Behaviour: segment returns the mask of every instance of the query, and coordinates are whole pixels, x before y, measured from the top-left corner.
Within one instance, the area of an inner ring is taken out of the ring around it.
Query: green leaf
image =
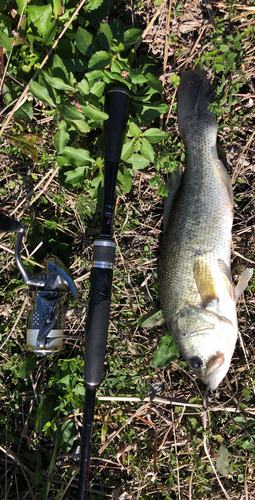
[[[138,71],[134,69],[130,69],[129,73],[129,77],[132,83],[134,84],[138,84],[142,85],[143,83],[147,82],[147,78],[141,73]]]
[[[66,82],[68,79],[68,73],[66,68],[61,58],[56,54],[54,56],[52,68],[52,72],[54,77],[65,79]]]
[[[221,44],[220,47],[220,51],[225,52],[229,51],[229,46],[224,44]]]
[[[172,74],[170,78],[170,80],[175,88],[176,87],[179,85],[180,81],[180,77],[178,75],[174,74]]]
[[[26,11],[26,9],[23,11],[23,8],[24,6],[27,2],[27,0],[16,0],[16,1],[18,8],[18,13],[20,16],[22,12],[22,10],[24,15]]]
[[[161,325],[165,322],[164,321],[161,309],[153,309],[153,310],[140,317],[138,322],[139,326],[143,327],[144,328],[150,328]]]
[[[84,174],[86,170],[86,168],[85,166],[81,166],[72,170],[65,172],[66,180],[67,183],[70,183],[74,185],[74,186],[78,184],[84,180],[85,179],[85,175]]]
[[[103,426],[102,424],[101,435],[101,443],[104,444],[105,442],[108,429],[109,428],[106,422],[104,420]]]
[[[86,116],[91,119],[96,121],[100,121],[108,119],[108,115],[97,108],[95,106],[89,105],[83,106],[85,105],[80,105],[81,108],[85,116]]]
[[[117,81],[118,83],[119,81],[122,85],[124,88],[124,86],[129,88],[130,90],[132,86],[132,84],[126,80],[116,73],[112,73],[109,71],[105,69],[104,72],[104,79],[105,83],[109,83],[118,85]]]
[[[226,68],[225,67],[223,64],[218,63],[213,65],[213,69],[217,70],[218,71],[222,71]]]
[[[58,227],[56,222],[51,220],[46,220],[45,218],[45,226],[49,229],[57,230],[57,226]]]
[[[58,27],[57,21],[54,18],[49,24],[46,31],[45,32],[42,39],[43,39],[43,43],[46,45],[49,45],[52,41],[57,33]]]
[[[170,333],[167,334],[167,335],[162,338],[160,342],[159,347],[155,352],[153,358],[153,362],[152,366],[155,368],[163,367],[173,361],[177,358],[179,354],[179,350]]]
[[[141,139],[140,151],[143,156],[150,162],[153,162],[154,160],[154,156],[155,154],[153,149],[151,145],[147,140],[143,139],[142,141]]]
[[[223,444],[221,444],[219,452],[220,452],[220,456],[216,461],[217,470],[218,470],[220,474],[225,475],[227,475],[229,472],[228,452],[228,451],[225,445]]]
[[[88,66],[91,70],[100,69],[107,67],[110,63],[112,59],[111,55],[108,53],[104,51],[98,51],[93,55],[89,61]]]
[[[44,77],[46,81],[50,86],[59,90],[61,90],[72,91],[73,89],[70,85],[66,84],[62,79],[58,78],[52,77],[46,72],[44,72]]]
[[[54,409],[56,406],[56,394],[52,394],[48,393],[45,399],[42,400],[39,404],[36,412],[35,421],[35,430],[36,432],[40,432],[43,428],[47,422],[51,421],[52,417],[53,417],[55,412]]]
[[[228,67],[228,68],[232,68],[234,61],[236,57],[236,54],[232,52],[230,52],[227,57],[226,63]]]
[[[54,143],[57,150],[59,154],[63,153],[64,150],[69,140],[70,136],[66,131],[66,123],[62,121],[62,125],[59,131],[55,134],[54,139]]]
[[[133,155],[134,151],[134,140],[130,141],[129,141],[124,144],[122,150],[121,159],[124,161],[126,161]]]
[[[88,123],[83,120],[72,120],[72,124],[75,129],[78,133],[83,135],[88,133],[89,131],[90,133],[90,128],[88,124]]]
[[[169,191],[168,186],[162,183],[160,183],[156,192],[156,193],[158,196],[167,197],[169,193]]]
[[[101,70],[93,70],[91,71],[86,73],[86,77],[89,82],[90,86],[92,86],[94,82],[95,82],[99,80],[104,77],[104,72]]]
[[[105,85],[105,83],[101,81],[102,82],[95,82],[93,86],[90,89],[90,93],[94,95],[99,98],[101,97],[104,91]]]
[[[62,6],[61,2],[59,1],[61,0],[53,0],[53,13],[55,18],[57,19],[59,13]]]
[[[20,149],[20,151],[30,157],[35,162],[38,158],[38,152],[36,148],[34,146],[38,145],[40,143],[42,144],[43,140],[38,135],[30,134],[15,135],[11,135],[4,133],[3,134],[10,143],[14,146]]]
[[[68,453],[71,448],[72,448],[75,435],[74,421],[72,420],[68,420],[61,425],[60,436],[59,448],[65,453]]]
[[[12,49],[12,45],[11,42],[9,38],[4,32],[0,31],[0,45],[6,49],[9,53]]]
[[[83,120],[84,118],[81,112],[79,112],[77,108],[75,106],[68,102],[64,103],[66,104],[59,104],[57,107],[63,117],[67,119],[76,120]]]
[[[153,89],[157,92],[162,93],[162,85],[161,83],[156,76],[150,73],[147,73],[146,75],[148,82],[148,83],[152,89]]]
[[[98,45],[95,38],[94,39],[93,35],[83,28],[79,27],[77,31],[77,33],[75,39],[76,44],[80,52],[89,58],[98,50]]]
[[[76,164],[77,165],[82,166],[94,161],[89,155],[89,151],[80,149],[78,149],[71,147],[66,147],[63,152],[63,154],[68,160],[69,161]]]
[[[33,161],[37,161],[38,157],[38,152],[36,148],[34,146],[39,144],[37,143],[42,143],[42,139],[34,134],[30,134],[14,135],[3,134],[10,143],[32,159]]]
[[[122,70],[120,66],[116,60],[112,60],[111,65],[111,69],[110,67],[111,73],[116,73],[120,75]]]
[[[138,29],[134,28],[132,28],[124,32],[124,44],[125,48],[127,48],[136,43],[140,38],[142,34],[142,31]]]
[[[117,178],[117,182],[120,187],[127,193],[129,193],[131,189],[132,185],[132,177],[129,171],[122,165],[121,165],[118,170]]]
[[[129,134],[131,134],[131,136],[135,137],[139,137],[141,135],[141,131],[139,127],[133,122],[130,122],[129,130]]]
[[[32,102],[28,101],[26,101],[22,106],[15,111],[14,116],[20,118],[27,120],[32,120],[33,118],[33,111]]]
[[[56,105],[50,96],[48,91],[46,87],[44,87],[36,82],[31,82],[29,85],[29,87],[34,96],[38,99],[53,107],[56,107]]]
[[[149,128],[149,129],[142,133],[141,136],[141,137],[145,137],[150,143],[156,143],[160,142],[168,137],[168,134],[165,132],[157,128]]]
[[[127,161],[128,164],[132,163],[132,167],[134,170],[138,170],[146,168],[149,164],[150,163],[147,159],[142,156],[138,154],[133,154]]]
[[[165,104],[147,104],[139,103],[139,104],[133,101],[131,105],[135,113],[143,120],[153,120],[162,114],[166,113],[169,109],[167,105]]]
[[[98,41],[102,48],[107,51],[109,50],[111,45],[111,41],[113,37],[111,29],[109,25],[105,23],[101,23],[98,31],[97,34]]]
[[[89,85],[88,81],[84,78],[77,86],[76,88],[78,89],[82,96],[87,96],[89,93]]]
[[[48,26],[50,22],[52,14],[52,6],[49,4],[45,5],[47,6],[28,5],[27,11],[28,15],[28,24],[30,25],[31,23],[37,28],[39,35],[43,35],[47,32]]]
[[[238,37],[236,37],[234,41],[234,47],[237,51],[241,51],[242,49],[242,47],[238,39]]]
[[[98,177],[93,178],[92,183],[91,181],[90,194],[91,198],[94,199],[98,196],[98,189],[100,185],[103,181],[103,177],[100,172],[97,176]]]
[[[17,373],[18,377],[26,379],[32,375],[33,371],[34,371],[36,366],[37,358],[35,354],[29,353],[26,358],[24,362],[21,365]]]

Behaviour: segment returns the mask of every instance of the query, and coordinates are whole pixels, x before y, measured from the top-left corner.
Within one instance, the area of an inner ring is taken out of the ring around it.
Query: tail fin
[[[208,82],[201,72],[197,73],[184,72],[181,76],[180,83],[178,90],[178,122],[179,132],[182,138],[187,127],[192,128],[192,123],[199,121],[206,121],[208,124],[215,125],[217,130],[216,119],[216,115],[208,109],[209,104],[213,102],[210,86]]]

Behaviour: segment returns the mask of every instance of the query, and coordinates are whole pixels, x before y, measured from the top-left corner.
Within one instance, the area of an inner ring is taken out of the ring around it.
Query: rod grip
[[[113,241],[109,240],[96,240],[93,247],[94,253],[93,265],[90,276],[90,289],[88,307],[88,312],[85,330],[85,359],[84,378],[87,385],[98,385],[101,381],[103,371],[107,340],[110,310],[112,281],[113,273],[113,264],[115,253],[115,245]]]
[[[120,87],[112,87],[107,92],[105,96],[105,102],[104,111],[110,116],[104,123],[104,140],[105,162],[119,162],[125,135],[127,121],[128,117],[129,97],[128,91]]]

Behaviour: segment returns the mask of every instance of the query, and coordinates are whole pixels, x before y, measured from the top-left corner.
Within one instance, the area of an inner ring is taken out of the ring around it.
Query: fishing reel
[[[78,300],[78,293],[74,282],[64,264],[56,256],[52,256],[44,260],[44,268],[41,273],[33,275],[22,265],[20,253],[25,228],[22,225],[19,232],[16,246],[15,257],[16,263],[22,275],[25,284],[29,285],[30,304],[32,305],[32,309],[28,311],[27,322],[27,326],[26,349],[31,352],[42,355],[50,355],[62,350],[64,339],[70,337],[64,337],[65,316],[67,309],[66,303],[71,292],[73,297],[79,305],[85,305]]]

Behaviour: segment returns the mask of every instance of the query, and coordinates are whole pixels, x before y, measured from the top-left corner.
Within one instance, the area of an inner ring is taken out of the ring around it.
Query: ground
[[[207,427],[205,432],[203,403],[204,386],[191,372],[181,358],[163,368],[152,368],[153,355],[166,331],[163,326],[147,330],[138,326],[138,319],[154,306],[159,306],[157,291],[157,266],[162,240],[163,201],[152,181],[155,175],[155,165],[151,164],[144,170],[136,170],[131,191],[127,194],[120,190],[117,195],[114,238],[117,246],[114,274],[108,345],[103,378],[97,392],[91,459],[91,498],[140,499],[186,499],[225,498],[209,460],[210,456],[229,498],[251,500],[255,497],[254,443],[255,401],[254,366],[255,359],[254,320],[255,315],[254,280],[238,301],[239,338],[228,375],[216,391],[207,394]],[[140,28],[144,34],[136,49],[137,56],[151,55],[159,61],[157,76],[163,85],[163,97],[170,110],[155,123],[169,134],[169,139],[158,150],[173,161],[181,162],[183,147],[178,134],[176,106],[177,100],[173,76],[178,75],[185,69],[191,70],[200,61],[216,95],[219,128],[218,149],[232,180],[234,192],[234,212],[232,262],[233,279],[236,284],[243,269],[253,267],[254,259],[254,30],[247,31],[254,22],[254,1],[244,5],[216,2],[147,2],[117,2],[105,22],[117,14],[127,26]],[[48,477],[52,479],[42,499],[78,499],[79,462],[84,403],[83,370],[84,330],[86,310],[71,303],[66,320],[67,339],[64,352],[50,358],[36,358],[25,353],[27,290],[15,265],[14,255],[16,236],[1,234],[1,362],[3,367],[0,383],[1,454],[0,459],[1,495],[4,500],[16,498],[39,498]],[[100,208],[92,211],[89,191],[69,190],[62,186],[55,170],[53,135],[57,125],[42,113],[42,103],[37,102],[33,125],[44,140],[39,149],[39,166],[23,154],[12,149],[4,137],[1,146],[1,210],[25,222],[28,235],[21,253],[40,264],[49,248],[54,248],[67,265],[83,298],[87,299],[93,242],[100,229]],[[218,92],[225,72],[218,66],[231,64],[231,55],[223,61],[216,58],[227,50],[237,53],[234,66],[227,72],[224,97]],[[32,252],[43,239],[44,244],[38,248],[33,258]],[[157,174],[166,182],[165,170]],[[204,445],[205,433],[207,437],[207,450]],[[136,401],[148,396],[143,402]]]

